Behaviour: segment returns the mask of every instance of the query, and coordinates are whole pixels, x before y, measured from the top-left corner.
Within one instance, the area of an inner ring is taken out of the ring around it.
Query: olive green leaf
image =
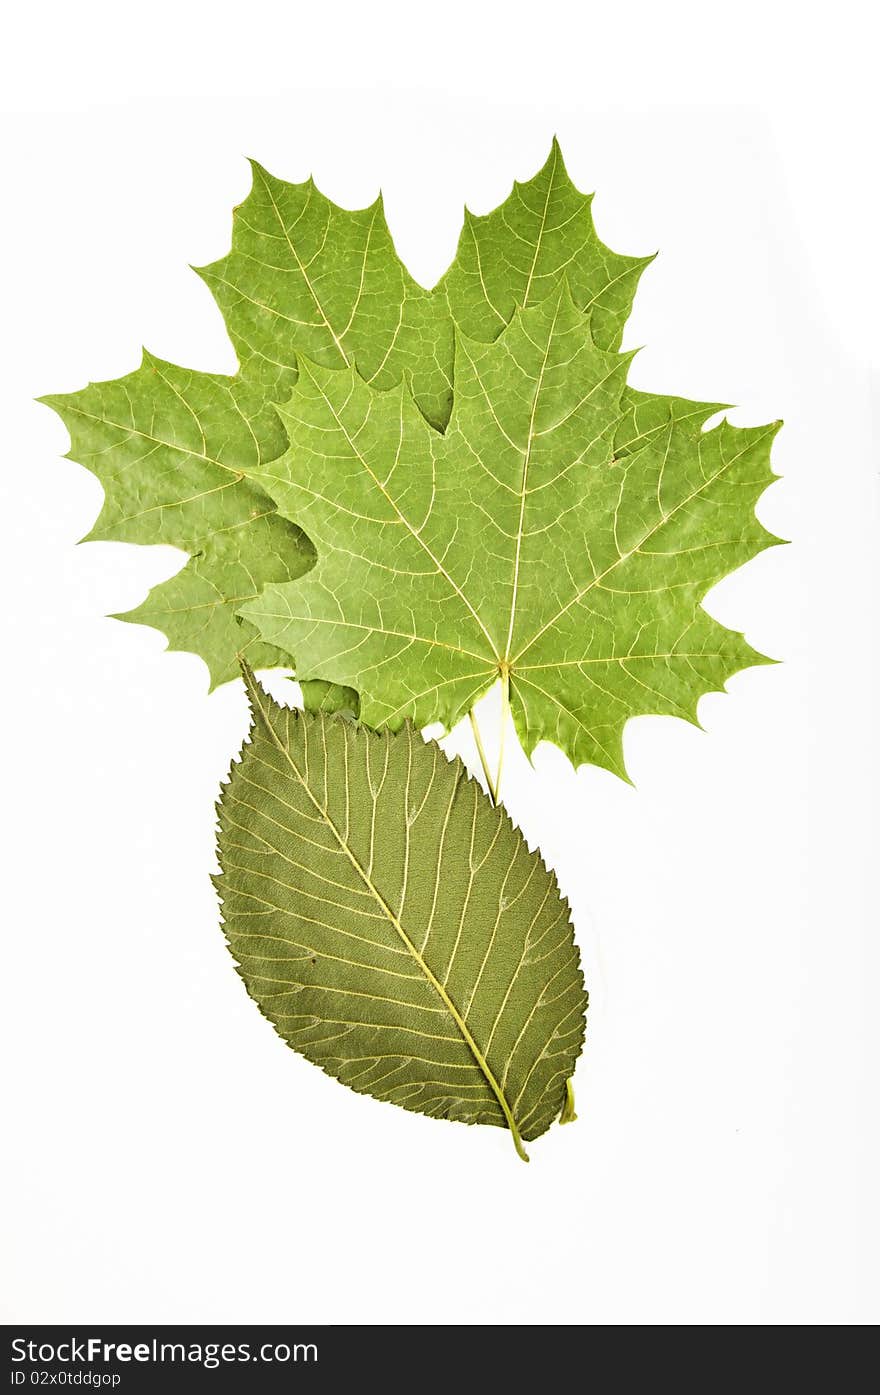
[[[695,426],[712,405],[623,400],[629,356],[601,349],[564,285],[557,295],[516,315],[510,327],[490,346],[457,336],[455,406],[445,435],[429,427],[404,387],[380,394],[349,372],[332,372],[302,360],[296,390],[281,415],[291,448],[253,476],[313,541],[319,558],[314,568],[295,582],[270,585],[240,609],[267,642],[297,655],[300,675],[346,684],[361,693],[361,718],[372,726],[441,722],[450,728],[498,678],[527,753],[544,738],[558,744],[575,764],[591,762],[625,776],[621,737],[629,716],[664,712],[694,721],[697,699],[743,667],[763,660],[742,638],[711,619],[699,603],[713,582],[775,541],[754,516],[754,502],[773,478],[768,451],[776,426],[742,430],[725,423],[702,434]]]
[[[225,932],[248,992],[290,1046],[353,1089],[431,1116],[509,1128],[519,1155],[527,1160],[522,1143],[540,1136],[561,1113],[571,1118],[570,1078],[583,1041],[586,998],[568,912],[553,875],[500,808],[495,808],[463,767],[407,724],[396,734],[375,732],[339,717],[299,713],[274,703],[245,669],[253,716],[252,730],[219,801],[220,892]]]

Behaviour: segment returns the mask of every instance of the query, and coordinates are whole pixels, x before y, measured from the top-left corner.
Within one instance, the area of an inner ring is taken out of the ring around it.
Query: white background
[[[231,5],[86,3],[19,6],[7,17],[2,160],[3,744],[3,1017],[7,1136],[2,1152],[6,1321],[832,1323],[876,1320],[877,1174],[877,493],[871,369],[878,334],[875,108],[867,5],[643,3]],[[206,287],[187,269],[227,250],[231,208],[249,188],[246,153],[291,180],[314,172],[323,191],[350,207],[372,200],[381,181],[398,247],[418,278],[430,284],[452,258],[464,200],[484,212],[542,163],[555,129],[576,183],[595,189],[598,231],[618,251],[663,253],[646,274],[626,342],[646,345],[632,372],[638,386],[737,403],[736,423],[786,418],[761,519],[794,545],[769,552],[711,592],[709,610],[784,664],[746,672],[700,704],[705,733],[670,719],[640,718],[626,732],[635,790],[592,768],[575,774],[552,747],[512,763],[505,798],[572,898],[593,1003],[577,1087],[580,1122],[537,1141],[526,1169],[501,1132],[443,1125],[352,1094],[288,1051],[246,997],[221,939],[213,890],[213,798],[246,726],[239,686],[206,696],[206,669],[193,656],[165,655],[159,633],[106,620],[179,566],[179,553],[106,544],[74,547],[100,508],[97,482],[67,460],[64,427],[31,398],[130,371],[142,345],[185,365],[232,372],[235,360]]]

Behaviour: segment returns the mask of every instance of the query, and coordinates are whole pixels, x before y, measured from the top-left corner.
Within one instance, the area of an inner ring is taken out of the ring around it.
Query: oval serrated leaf
[[[349,720],[279,707],[245,672],[253,713],[253,729],[219,801],[220,892],[226,936],[249,993],[288,1044],[353,1089],[435,1117],[508,1127],[524,1160],[523,1142],[541,1135],[566,1106],[566,1086],[583,1043],[586,995],[567,908],[552,874],[499,807],[495,809],[459,760],[450,761],[408,723],[400,732],[377,734]]]

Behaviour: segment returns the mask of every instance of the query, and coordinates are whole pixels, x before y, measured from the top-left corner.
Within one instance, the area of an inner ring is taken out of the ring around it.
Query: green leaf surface
[[[199,271],[218,301],[244,371],[234,378],[182,369],[145,352],[141,368],[121,379],[42,399],[57,410],[72,434],[70,456],[94,472],[106,490],[103,510],[89,537],[139,543],[169,543],[189,552],[191,563],[123,618],[161,628],[172,649],[195,651],[209,664],[212,686],[237,676],[239,652],[262,668],[292,661],[261,642],[234,612],[266,584],[296,578],[314,556],[302,535],[271,516],[272,503],[245,478],[284,450],[286,442],[272,404],[289,396],[302,352],[324,367],[354,367],[380,390],[406,379],[422,412],[437,428],[446,426],[452,402],[453,319],[478,338],[493,339],[517,304],[534,302],[564,267],[582,304],[592,307],[595,333],[610,345],[618,342],[643,260],[617,257],[598,240],[592,225],[589,199],[573,189],[555,142],[549,160],[534,178],[520,185],[498,211],[480,220],[468,214],[455,263],[433,293],[417,285],[396,256],[380,199],[364,210],[344,210],[325,197],[310,180],[296,185],[277,179],[253,161],[253,190],[235,211],[231,253]],[[353,697],[323,686],[322,706],[338,697],[350,709]]]
[[[380,389],[395,385],[406,375],[422,411],[436,426],[444,426],[451,406],[452,327],[444,301],[418,285],[398,258],[385,219],[381,196],[367,208],[353,211],[340,208],[320,192],[311,179],[298,185],[275,178],[253,161],[253,184],[250,194],[234,213],[232,250],[225,258],[198,270],[216,298],[245,373],[274,383],[279,367],[295,370],[301,352],[328,368],[356,367],[360,375]]]
[[[106,494],[101,512],[87,539],[176,546],[189,552],[192,560],[175,577],[153,589],[143,605],[121,617],[161,628],[169,636],[169,647],[199,653],[208,665],[213,686],[238,675],[237,655],[243,651],[257,666],[289,665],[291,659],[259,641],[254,630],[237,617],[236,608],[270,581],[281,582],[299,576],[314,560],[313,548],[300,530],[276,514],[272,500],[245,475],[284,450],[286,439],[275,412],[261,390],[236,377],[199,373],[167,363],[144,351],[141,367],[119,380],[90,384],[80,392],[41,398],[61,416],[71,436],[70,456],[95,473]]]
[[[296,576],[312,564],[314,554],[307,537],[271,510],[248,520],[243,526],[210,535],[178,573],[152,589],[141,606],[113,618],[154,627],[167,634],[169,650],[195,652],[203,658],[210,672],[211,688],[240,677],[239,658],[244,657],[259,668],[292,667],[292,657],[261,641],[253,627],[236,613],[239,605],[259,595],[265,583],[282,582]]]
[[[254,725],[219,802],[221,876],[217,879],[228,943],[251,996],[290,1046],[353,1089],[434,1117],[507,1127],[523,1157],[522,1141],[539,1137],[568,1106],[567,1086],[583,1041],[586,998],[567,908],[553,876],[500,809],[492,805],[458,760],[448,761],[436,743],[425,743],[411,725],[381,735],[341,718],[298,712],[276,705],[246,672]]]
[[[300,683],[304,706],[307,711],[313,713],[336,713],[356,719],[359,717],[359,696],[355,690],[344,686],[317,680],[305,680]]]
[[[286,184],[254,163],[252,192],[235,212],[231,253],[200,272],[217,298],[244,369],[236,378],[183,370],[145,353],[141,369],[114,382],[89,385],[83,392],[42,399],[57,409],[71,430],[71,456],[91,468],[105,486],[105,504],[90,537],[179,546],[192,557],[185,568],[124,618],[163,628],[172,647],[202,654],[215,685],[235,676],[240,652],[258,666],[293,665],[292,630],[285,629],[282,648],[260,638],[243,616],[265,590],[300,578],[315,556],[290,507],[282,521],[259,481],[284,490],[267,466],[285,451],[286,435],[273,405],[290,397],[303,354],[320,369],[356,374],[378,392],[405,383],[424,418],[437,429],[448,425],[455,374],[464,372],[463,393],[471,392],[473,373],[463,354],[492,371],[481,347],[496,339],[517,307],[534,310],[550,302],[565,276],[576,308],[588,316],[594,350],[616,350],[645,259],[612,253],[595,234],[590,198],[573,187],[555,141],[545,166],[484,218],[467,213],[455,261],[433,292],[414,283],[394,251],[380,199],[364,210],[342,210],[311,182]],[[601,443],[612,441],[616,463],[638,452],[646,467],[629,470],[625,506],[634,509],[637,479],[651,489],[646,451],[661,449],[671,424],[675,455],[700,454],[699,428],[719,406],[648,394],[625,386],[617,370],[613,438],[602,421]],[[516,657],[497,623],[508,602],[496,565],[510,551],[506,499],[487,533],[491,548],[484,580],[499,594],[481,599],[484,583],[468,562],[453,599],[446,598],[437,634],[504,677]],[[372,679],[371,720],[395,720],[437,698],[431,715],[450,722],[465,709],[470,688],[482,692],[485,674],[478,666],[446,668],[423,652],[423,663],[404,662],[392,685],[387,651]],[[571,702],[549,714],[558,694],[536,698],[523,674],[513,708],[526,742],[562,729],[572,759],[597,759],[620,772],[617,732],[629,703],[609,699],[587,730]],[[460,488],[435,501],[441,514],[453,502],[462,517],[453,551],[477,554],[473,523],[494,506],[469,458],[459,472],[479,486],[471,499]],[[542,563],[530,553],[531,485],[522,528],[523,584],[515,583],[509,616],[522,628]],[[354,711],[361,668],[353,662],[342,677],[303,693],[325,710],[335,701]],[[503,431],[497,443],[480,427],[480,450],[500,451],[502,487],[516,495]],[[472,451],[473,403],[462,401],[450,437]],[[436,446],[416,422],[410,434],[424,466]],[[403,608],[424,598],[419,587],[401,583],[397,583]],[[691,694],[664,679],[664,709]],[[357,602],[365,612],[374,600],[389,614],[379,586]],[[327,654],[312,645],[309,671],[317,673]],[[512,374],[529,402],[534,377]],[[542,381],[534,410],[548,411],[548,386]],[[565,645],[564,663],[582,663],[578,645]],[[383,479],[382,442],[375,442],[375,474]],[[580,576],[582,556],[558,559]],[[511,420],[510,440],[520,440],[522,420]],[[440,451],[445,469],[452,468],[454,449]],[[339,461],[327,461],[328,477],[339,479]],[[466,636],[479,616],[477,649]],[[348,515],[339,503],[343,548]],[[261,607],[263,634],[274,621]],[[539,527],[552,531],[544,508]],[[730,656],[715,655],[719,672]],[[434,631],[431,615],[418,621]]]
[[[185,370],[145,352],[140,369],[115,381],[92,384],[80,392],[41,398],[58,412],[71,434],[70,456],[91,470],[105,487],[104,507],[88,539],[171,544],[187,550],[193,558],[181,573],[151,591],[145,603],[121,618],[162,628],[172,649],[192,650],[207,662],[213,686],[238,675],[238,655],[244,652],[257,667],[290,666],[291,658],[258,641],[254,632],[236,616],[236,608],[266,584],[298,576],[315,555],[301,533],[273,515],[273,504],[245,475],[284,450],[286,441],[272,403],[287,396],[296,377],[297,352],[306,350],[322,362],[357,365],[383,387],[406,375],[430,419],[445,423],[451,400],[452,329],[445,303],[419,288],[396,257],[379,200],[372,208],[351,213],[330,203],[312,184],[288,185],[254,165],[254,189],[236,213],[232,253],[200,273],[216,295],[245,371],[234,378]],[[312,690],[325,706],[336,696],[350,709],[354,697],[323,685]]]
[[[457,337],[456,400],[448,429],[442,436],[426,423],[404,388],[380,395],[354,375],[303,363],[296,391],[281,414],[291,449],[254,476],[317,546],[318,564],[295,583],[272,585],[241,609],[268,643],[297,654],[301,675],[346,684],[361,693],[361,718],[372,726],[456,722],[499,676],[509,687],[512,714],[527,753],[545,738],[558,744],[576,765],[589,761],[625,776],[621,737],[628,717],[663,712],[694,721],[697,699],[760,658],[742,638],[711,619],[699,603],[713,583],[775,540],[754,517],[754,502],[772,478],[768,451],[775,427],[738,430],[726,422],[703,434],[696,425],[714,406],[623,398],[629,357],[596,347],[589,323],[564,288],[553,298],[519,314],[491,346]]]
[[[278,179],[252,160],[253,188],[234,214],[232,249],[223,259],[198,270],[214,294],[245,372],[274,384],[279,368],[295,373],[300,353],[326,368],[355,367],[362,378],[382,390],[407,380],[421,411],[441,430],[449,419],[453,387],[453,323],[470,337],[489,343],[504,329],[515,309],[533,305],[551,294],[564,274],[580,309],[591,312],[595,342],[606,348],[618,348],[641,272],[653,258],[620,256],[597,237],[591,214],[592,196],[580,194],[569,178],[556,140],[544,165],[528,182],[516,182],[507,201],[482,218],[466,212],[454,263],[432,292],[416,284],[398,257],[386,221],[381,197],[360,211],[341,208],[318,190],[312,179],[299,184]]]
[[[490,343],[503,331],[517,308],[528,308],[553,295],[564,276],[578,309],[590,313],[594,340],[600,348],[618,349],[640,276],[653,257],[625,257],[611,251],[596,235],[591,212],[592,197],[577,190],[568,175],[556,139],[542,169],[526,183],[515,182],[511,195],[499,208],[482,217],[467,211],[454,262],[436,289],[444,295],[457,328],[470,338]]]

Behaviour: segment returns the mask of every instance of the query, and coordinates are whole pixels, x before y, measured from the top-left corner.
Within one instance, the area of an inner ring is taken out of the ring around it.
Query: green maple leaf
[[[462,766],[407,725],[398,735],[378,734],[342,718],[297,713],[274,703],[245,671],[253,713],[251,733],[219,802],[220,891],[226,936],[249,993],[288,1044],[353,1089],[434,1117],[508,1128],[523,1159],[523,1142],[543,1134],[556,1117],[571,1118],[569,1080],[583,1043],[586,999],[568,912],[553,876],[500,809],[494,807]]]
[[[581,308],[591,308],[598,343],[617,346],[644,259],[619,257],[600,243],[592,223],[589,202],[568,180],[556,142],[544,167],[493,213],[482,219],[468,213],[454,265],[432,293],[415,284],[395,253],[380,200],[364,210],[346,211],[322,195],[311,180],[299,185],[276,179],[254,162],[252,191],[235,212],[232,251],[200,272],[218,301],[243,369],[231,378],[178,368],[145,353],[141,368],[121,379],[42,399],[58,411],[71,432],[70,457],[92,469],[105,488],[106,503],[91,538],[176,545],[190,553],[191,562],[123,618],[161,628],[171,648],[200,653],[210,669],[212,686],[237,676],[240,651],[260,668],[291,663],[291,657],[259,643],[252,629],[235,618],[235,609],[267,583],[297,578],[313,556],[302,535],[272,517],[272,501],[242,478],[285,449],[285,441],[271,404],[290,394],[301,352],[327,368],[351,366],[380,389],[406,379],[423,413],[434,426],[445,427],[451,406],[454,320],[477,338],[493,339],[517,304],[533,304],[565,269]],[[325,706],[338,696],[320,687],[305,689],[307,700]],[[347,691],[338,698],[350,708],[355,696]]]
[[[253,474],[285,516],[297,521],[315,544],[319,561],[297,582],[269,586],[241,610],[268,643],[297,654],[300,674],[350,685],[360,693],[362,718],[371,726],[441,722],[449,729],[499,677],[526,752],[545,739],[557,743],[576,765],[590,761],[625,776],[621,733],[630,716],[664,712],[695,721],[697,700],[744,666],[764,661],[741,637],[712,620],[699,603],[713,582],[775,541],[754,516],[754,503],[772,478],[768,451],[776,426],[741,430],[724,423],[704,434],[696,428],[707,406],[627,396],[625,378],[631,356],[597,347],[590,326],[564,286],[555,296],[518,314],[494,344],[482,345],[457,334],[454,411],[443,435],[426,423],[405,386],[380,394],[352,372],[334,372],[301,360],[298,384],[281,417],[291,445],[286,454]]]

